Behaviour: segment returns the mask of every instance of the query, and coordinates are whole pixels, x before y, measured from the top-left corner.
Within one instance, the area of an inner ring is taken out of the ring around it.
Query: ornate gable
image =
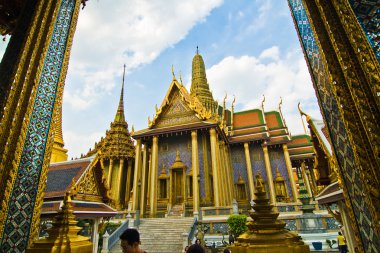
[[[208,120],[212,118],[212,113],[205,108],[199,100],[195,97],[191,96],[183,85],[179,83],[174,78],[169,89],[160,108],[156,108],[156,114],[151,122],[149,118],[148,121],[149,128],[158,128],[170,126],[180,125],[184,124],[189,123],[199,122],[203,120]]]
[[[189,107],[185,102],[181,100],[180,96],[179,91],[176,91],[173,95],[173,96],[169,104],[156,123],[155,127],[154,128],[166,127],[168,126],[179,125],[188,123],[192,123],[201,121],[196,115],[196,113],[192,110]]]
[[[75,200],[80,200],[93,201],[102,202],[109,199],[109,192],[108,188],[104,184],[105,179],[98,159],[95,160],[82,175],[79,179],[74,185],[71,190],[75,196]]]

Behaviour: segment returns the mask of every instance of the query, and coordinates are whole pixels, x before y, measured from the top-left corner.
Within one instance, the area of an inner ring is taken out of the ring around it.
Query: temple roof
[[[288,149],[291,160],[307,159],[315,157],[314,156],[314,149],[311,140],[310,136],[306,134],[301,134],[303,135],[296,135],[291,137],[291,141],[288,144]]]
[[[116,215],[117,211],[108,205],[104,203],[100,202],[96,202],[82,201],[72,200],[71,202],[74,215],[78,218],[82,218],[105,217],[111,217]],[[52,215],[56,215],[62,206],[63,204],[63,200],[59,200],[57,201],[44,201],[42,206],[42,210],[41,215],[45,216]]]
[[[105,178],[99,160],[99,156],[93,156],[91,157],[62,162],[54,163],[49,166],[44,198],[45,201],[50,201],[60,199],[62,199],[68,191],[73,195],[73,199],[79,197],[86,199],[86,195],[93,200],[95,198],[101,201],[110,201],[108,189],[104,182]]]
[[[263,112],[263,108],[257,108],[257,109],[235,112],[233,114],[232,132],[228,138],[230,142],[234,142],[235,143],[240,142],[261,140],[265,140],[268,144],[272,144],[285,143],[290,141],[290,136],[286,125],[281,115],[280,111],[275,111]],[[226,117],[228,121],[229,114],[227,113]]]
[[[339,186],[338,182],[334,182],[326,187],[316,196],[315,200],[318,201],[318,204],[329,204],[344,200],[343,191]]]
[[[56,163],[51,164],[49,167],[45,191],[45,198],[64,197],[65,193],[69,191],[72,186],[76,183],[90,165],[94,158],[93,157],[86,158]]]
[[[316,136],[321,144],[323,145],[323,150],[328,153],[326,155],[330,156],[332,155],[332,151],[331,147],[330,140],[328,133],[328,131],[323,121],[323,120],[316,119],[309,117],[307,117],[307,122],[309,125],[311,129],[316,135]]]

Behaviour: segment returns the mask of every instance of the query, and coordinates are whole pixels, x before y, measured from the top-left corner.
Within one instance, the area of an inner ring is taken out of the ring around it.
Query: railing
[[[188,236],[188,242],[191,242],[194,236],[197,224],[197,217],[194,217],[194,220],[192,225],[189,231]]]
[[[129,220],[125,220],[109,237],[108,242],[108,250],[109,250],[116,244],[119,239],[119,238],[123,232],[127,229],[129,224]]]

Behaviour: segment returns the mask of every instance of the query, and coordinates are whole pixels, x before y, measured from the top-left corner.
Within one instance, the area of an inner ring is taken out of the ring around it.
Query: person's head
[[[139,233],[136,229],[128,228],[130,229],[126,229],[120,237],[121,241],[121,247],[123,251],[123,253],[136,253],[141,251],[139,246],[140,244],[140,237]]]
[[[202,246],[198,244],[194,244],[190,246],[187,252],[188,253],[205,253],[205,252]]]
[[[223,253],[231,253],[231,251],[230,250],[226,248],[227,249],[224,249]]]
[[[340,232],[337,233],[340,235],[342,235],[342,233]]]
[[[201,240],[200,239],[196,239],[195,244],[200,245],[201,244]]]
[[[184,250],[185,252],[189,252],[188,251],[189,246],[186,246]]]

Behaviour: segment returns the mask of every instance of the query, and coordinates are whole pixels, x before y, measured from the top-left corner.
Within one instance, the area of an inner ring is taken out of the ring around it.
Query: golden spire
[[[191,96],[196,96],[205,107],[207,109],[213,112],[214,112],[215,102],[212,95],[211,91],[210,91],[206,76],[205,65],[202,57],[199,53],[198,46],[197,49],[196,54],[194,57],[192,63],[192,81],[190,91]]]
[[[58,102],[59,109],[58,107],[58,114],[57,114],[55,123],[54,128],[54,139],[50,163],[60,162],[63,161],[67,161],[68,156],[67,153],[68,149],[64,149],[64,144],[62,130],[62,105],[61,100],[59,104]]]
[[[126,66],[124,63],[124,69],[123,73],[122,86],[120,97],[119,103],[116,115],[115,116],[114,122],[125,122],[124,109],[123,96],[124,92],[124,88],[125,70]]]
[[[286,122],[283,116],[281,108],[282,107],[282,103],[283,101],[281,96],[280,95],[279,109],[280,114],[283,122],[284,122],[284,126],[286,127]]]
[[[100,152],[102,157],[108,159],[124,159],[133,158],[135,153],[134,149],[134,145],[128,129],[128,124],[125,119],[124,112],[124,105],[123,98],[124,90],[125,66],[124,64],[124,69],[122,85],[119,104],[116,115],[114,121],[110,125],[110,129],[106,131],[106,135],[104,139],[102,139],[98,149],[97,147],[93,152]],[[87,156],[92,154],[88,153]]]

